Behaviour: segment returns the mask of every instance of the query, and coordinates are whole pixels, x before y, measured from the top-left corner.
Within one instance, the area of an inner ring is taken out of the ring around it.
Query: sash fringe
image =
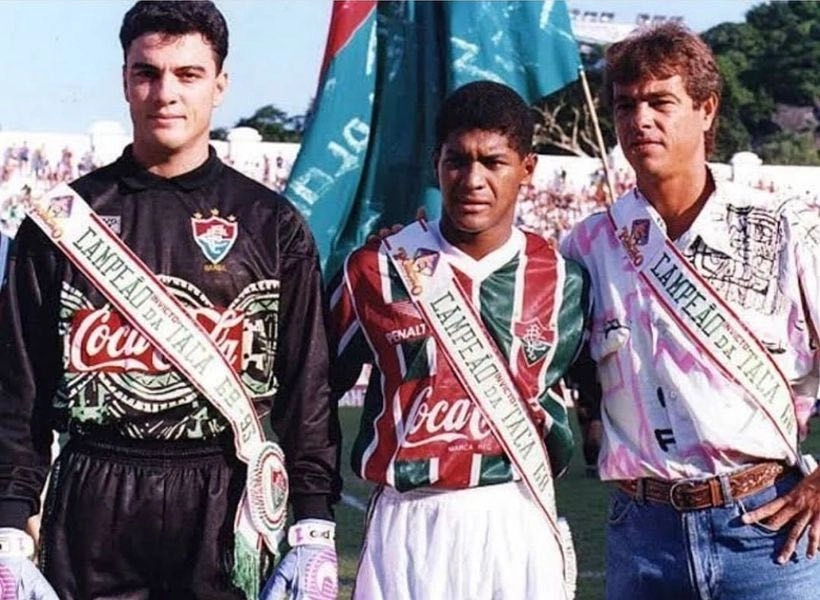
[[[232,583],[243,592],[247,600],[256,600],[261,590],[261,556],[259,551],[248,543],[241,535],[236,535],[234,539],[234,561],[232,573]]]
[[[568,522],[565,518],[561,517],[556,521],[560,536],[559,541],[563,549],[564,561],[564,577],[567,600],[574,600],[577,589],[577,577],[578,573],[577,566],[577,559],[570,527]]]

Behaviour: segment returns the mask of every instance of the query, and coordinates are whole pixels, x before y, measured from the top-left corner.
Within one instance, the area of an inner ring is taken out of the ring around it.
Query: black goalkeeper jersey
[[[327,518],[341,486],[335,471],[338,460],[338,420],[328,403],[327,371],[328,357],[320,272],[315,244],[303,219],[287,200],[221,162],[212,148],[207,162],[190,172],[168,180],[150,173],[135,163],[129,146],[117,161],[76,181],[71,185],[112,229],[133,250],[204,327],[240,375],[261,419],[269,414],[269,422],[286,454],[295,515]],[[35,511],[49,465],[48,451],[53,429],[109,439],[126,438],[165,440],[222,440],[231,433],[226,420],[151,345],[122,318],[32,222],[25,221],[14,243],[0,317],[0,525],[20,526],[20,518]]]

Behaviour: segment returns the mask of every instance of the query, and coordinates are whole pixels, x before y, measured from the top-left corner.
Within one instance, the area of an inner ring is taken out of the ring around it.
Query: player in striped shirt
[[[353,447],[352,466],[359,476],[378,485],[372,503],[353,597],[373,599],[448,598],[565,598],[559,548],[514,466],[433,336],[384,249],[375,241],[349,255],[331,298],[335,354],[333,390],[339,395],[353,385],[363,363],[374,363],[359,433]],[[489,82],[478,82],[461,87],[446,100],[437,120],[436,168],[443,199],[442,219],[428,223],[432,249],[415,262],[446,260],[496,347],[546,444],[553,474],[564,471],[573,445],[565,405],[550,389],[570,366],[582,341],[588,307],[587,276],[578,264],[563,259],[550,242],[512,226],[519,187],[530,182],[537,158],[531,151],[532,125],[529,106],[509,87]]]

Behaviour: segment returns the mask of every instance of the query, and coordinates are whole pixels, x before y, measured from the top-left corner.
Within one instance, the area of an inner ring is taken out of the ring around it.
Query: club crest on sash
[[[528,365],[531,366],[544,358],[552,347],[554,342],[554,331],[548,327],[544,326],[538,317],[528,321],[515,323],[514,328],[514,335],[522,342],[522,350],[525,358]]]
[[[226,219],[219,216],[218,210],[212,209],[210,217],[204,219],[200,213],[196,213],[191,219],[194,239],[208,260],[215,265],[221,262],[231,249],[237,239],[238,227],[233,216]]]
[[[47,212],[54,218],[68,218],[71,213],[73,202],[73,197],[69,195],[65,195],[63,196],[57,196],[49,197],[48,200]]]
[[[645,245],[648,243],[650,227],[650,223],[649,219],[637,219],[632,222],[631,229],[631,236],[634,243],[639,246]]]
[[[413,295],[420,295],[423,290],[423,278],[432,276],[435,270],[439,260],[439,252],[424,248],[418,248],[413,257],[409,257],[404,247],[399,247],[394,256],[394,257],[401,265],[405,273],[411,284],[409,289]]]
[[[267,440],[249,457],[246,488],[252,522],[257,532],[261,534],[272,553],[278,552],[276,546],[287,517],[287,504],[289,485],[283,452],[277,444]]]
[[[21,194],[15,202],[19,202],[23,206],[45,225],[53,240],[59,240],[63,234],[63,221],[71,217],[74,200],[74,192],[66,184],[62,184],[45,195],[36,192],[32,186],[26,185],[21,189]]]

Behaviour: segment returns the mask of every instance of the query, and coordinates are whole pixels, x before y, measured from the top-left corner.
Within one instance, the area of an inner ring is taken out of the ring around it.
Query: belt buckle
[[[674,482],[669,489],[668,496],[669,504],[675,509],[680,512],[691,510],[692,506],[680,506],[675,499],[675,493],[679,486],[688,486],[689,488],[693,488],[697,485],[691,480],[682,479]]]

